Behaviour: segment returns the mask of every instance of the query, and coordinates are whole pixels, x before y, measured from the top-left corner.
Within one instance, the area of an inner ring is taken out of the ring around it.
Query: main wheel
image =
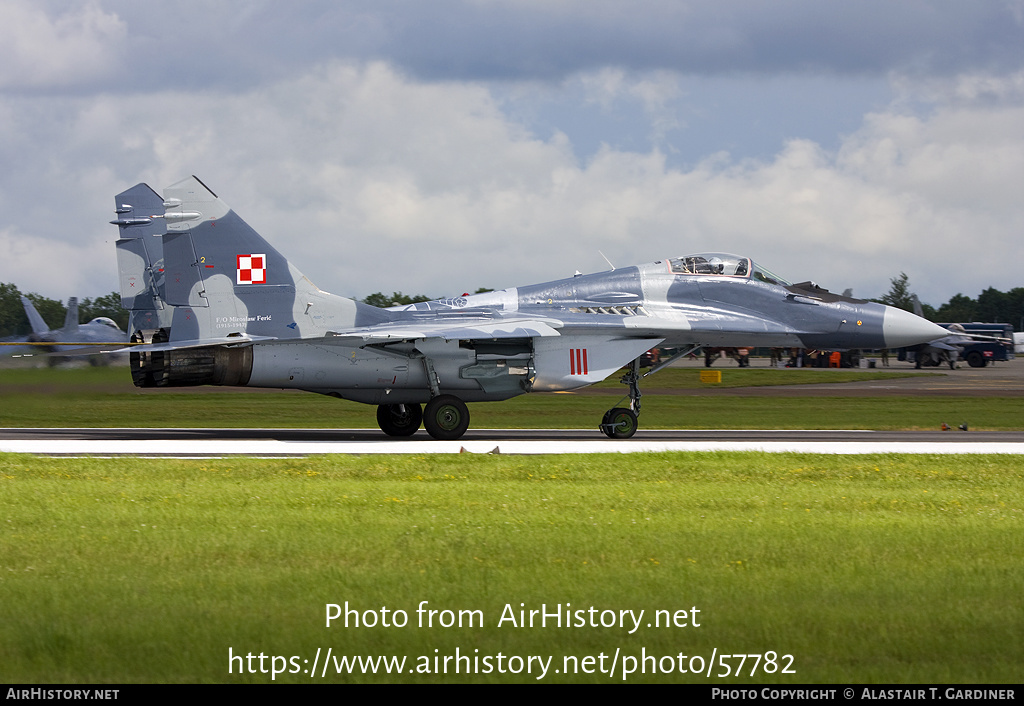
[[[625,408],[614,408],[605,413],[601,426],[601,430],[610,438],[622,439],[632,437],[636,432],[638,428],[638,420],[636,415],[631,409]]]
[[[433,438],[441,440],[452,440],[460,438],[468,428],[470,420],[469,409],[463,401],[452,395],[440,395],[433,398],[427,403],[423,417],[424,427]]]
[[[413,435],[419,428],[422,421],[422,407],[418,404],[386,404],[377,406],[377,421],[380,429],[390,436],[403,437]]]

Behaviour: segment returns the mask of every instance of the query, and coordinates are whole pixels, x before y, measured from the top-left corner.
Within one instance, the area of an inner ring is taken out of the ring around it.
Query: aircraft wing
[[[386,349],[391,344],[410,342],[421,353],[432,357],[435,366],[445,361],[459,371],[455,377],[489,379],[497,375],[515,381],[515,377],[509,377],[509,367],[496,368],[490,372],[485,358],[479,358],[477,364],[464,369],[467,360],[460,360],[458,341],[482,343],[508,341],[512,346],[523,345],[521,361],[531,361],[532,367],[524,362],[522,371],[531,370],[532,389],[540,391],[573,389],[601,381],[644,352],[661,343],[665,337],[627,329],[621,325],[605,327],[579,326],[561,318],[492,312],[479,316],[451,315],[432,315],[419,320],[403,320],[379,324],[366,328],[332,332],[319,340],[328,345],[367,349]],[[532,339],[531,345],[523,344],[522,339]],[[501,353],[498,357],[507,358],[509,353]]]
[[[526,338],[559,336],[560,321],[535,318],[457,320],[442,318],[428,321],[404,321],[381,324],[361,329],[331,332],[324,338],[326,342],[367,345],[417,339],[437,338],[448,341],[454,340]]]

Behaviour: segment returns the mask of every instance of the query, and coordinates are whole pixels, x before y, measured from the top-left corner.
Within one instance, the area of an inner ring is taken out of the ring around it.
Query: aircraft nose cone
[[[883,337],[887,348],[897,348],[925,343],[949,335],[947,330],[925,319],[903,310],[886,306],[883,318]]]

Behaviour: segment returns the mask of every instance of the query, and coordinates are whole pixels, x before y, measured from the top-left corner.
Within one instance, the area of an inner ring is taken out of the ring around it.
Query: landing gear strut
[[[639,388],[639,369],[640,359],[636,358],[630,364],[627,372],[619,381],[629,386],[629,394],[630,404],[628,408],[620,407],[612,408],[606,412],[600,425],[601,431],[610,438],[623,439],[632,437],[638,429],[638,418],[641,406],[640,398],[642,394]]]
[[[641,408],[641,399],[642,395],[639,385],[640,379],[653,374],[663,369],[675,361],[698,350],[701,346],[692,346],[681,350],[641,376],[639,372],[640,368],[640,357],[630,362],[627,372],[619,381],[629,386],[629,407],[616,407],[609,410],[605,413],[599,426],[600,430],[607,436],[614,439],[623,439],[632,437],[638,429],[638,418]]]

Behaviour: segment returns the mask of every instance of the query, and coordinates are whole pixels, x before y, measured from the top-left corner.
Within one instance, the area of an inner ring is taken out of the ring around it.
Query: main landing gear
[[[609,410],[605,413],[599,426],[600,430],[607,436],[614,439],[624,439],[632,437],[638,429],[638,418],[641,408],[640,400],[642,396],[639,386],[640,379],[656,373],[675,361],[699,349],[698,345],[681,350],[641,376],[639,372],[640,368],[640,358],[634,359],[629,365],[626,373],[619,381],[628,386],[629,407],[616,407]]]
[[[460,399],[452,395],[439,395],[434,397],[427,403],[423,417],[424,426],[432,438],[443,440],[452,440],[460,438],[468,428],[470,421],[470,415],[467,405]]]
[[[401,437],[413,436],[422,424],[430,436],[439,440],[452,440],[460,438],[469,427],[470,417],[467,405],[455,396],[442,394],[434,397],[427,403],[424,410],[419,404],[391,404],[379,405],[377,409],[377,419],[380,429],[390,436]]]
[[[384,404],[378,406],[377,419],[379,427],[389,436],[410,437],[419,429],[421,422],[430,436],[439,440],[452,440],[460,438],[469,427],[470,417],[467,405],[457,396],[440,393],[440,381],[430,358],[422,354],[417,354],[410,357],[421,359],[432,397],[427,403],[424,410],[419,404]]]
[[[418,404],[384,404],[377,407],[377,421],[380,429],[390,436],[404,437],[413,435],[420,427],[423,418],[422,407]]]

